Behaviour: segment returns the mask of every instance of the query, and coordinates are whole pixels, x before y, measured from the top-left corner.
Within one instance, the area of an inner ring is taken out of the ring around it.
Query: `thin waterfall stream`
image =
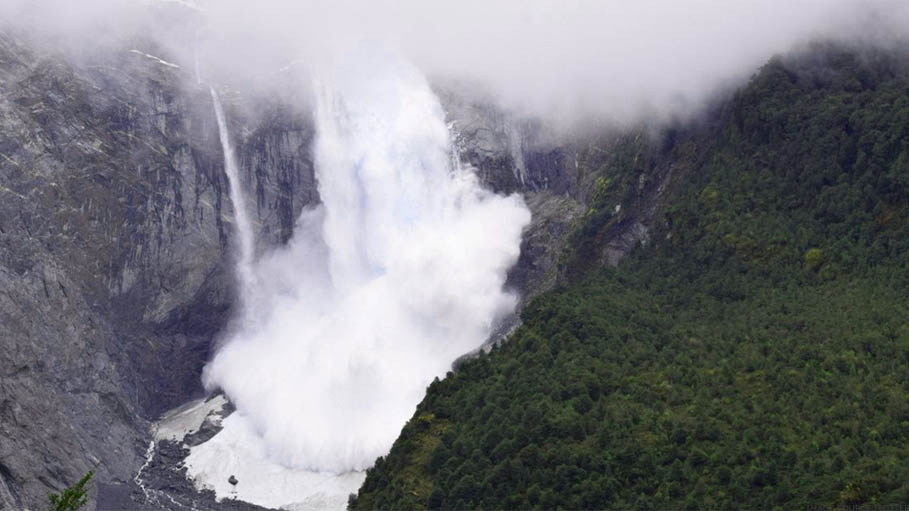
[[[229,191],[230,198],[233,205],[236,231],[238,256],[236,264],[236,270],[240,288],[239,293],[241,304],[253,287],[253,262],[255,247],[255,235],[242,187],[236,155],[230,137],[225,114],[217,92],[212,85],[209,89],[212,99],[217,121],[219,136],[223,153],[225,173],[228,179]]]

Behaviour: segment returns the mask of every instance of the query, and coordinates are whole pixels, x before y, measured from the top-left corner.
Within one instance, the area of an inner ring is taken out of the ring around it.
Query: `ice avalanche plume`
[[[519,256],[521,233],[531,216],[519,196],[502,197],[482,189],[472,171],[457,166],[442,107],[421,72],[403,59],[375,50],[364,50],[332,67],[316,84],[316,169],[322,205],[303,212],[288,246],[260,257],[252,267],[256,284],[248,296],[255,318],[241,323],[204,370],[205,385],[223,389],[263,442],[268,456],[286,466],[336,474],[366,468],[387,452],[434,377],[444,375],[455,358],[476,348],[487,338],[496,319],[514,308],[516,297],[503,290],[506,272]]]

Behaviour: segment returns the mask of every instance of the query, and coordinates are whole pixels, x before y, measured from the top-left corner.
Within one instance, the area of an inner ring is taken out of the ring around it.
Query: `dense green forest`
[[[814,506],[904,504],[909,502],[909,119],[909,79],[904,62],[890,54],[825,47],[768,62],[747,85],[711,111],[707,119],[619,149],[628,154],[602,170],[588,211],[565,254],[565,276],[558,287],[525,307],[522,326],[505,343],[433,384],[388,456],[378,460],[351,506],[358,509],[677,508],[770,509]],[[648,244],[635,250],[615,269],[598,263],[605,233],[623,219],[613,206],[635,200],[634,183],[651,169],[669,165],[676,169]]]

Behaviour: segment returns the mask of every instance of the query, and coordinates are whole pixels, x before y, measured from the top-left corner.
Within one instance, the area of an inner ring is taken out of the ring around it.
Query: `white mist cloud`
[[[880,43],[905,38],[909,30],[909,3],[899,0],[641,0],[634,1],[594,0],[429,1],[415,0],[79,0],[0,0],[0,24],[11,22],[45,34],[82,34],[82,42],[127,37],[154,38],[189,70],[196,55],[210,81],[236,83],[251,91],[268,87],[288,74],[288,64],[305,79],[296,82],[300,88],[311,78],[312,70],[366,40],[398,49],[434,80],[455,80],[475,84],[501,104],[530,113],[563,120],[591,117],[610,122],[658,119],[696,112],[717,90],[740,83],[771,56],[813,39],[832,38],[848,42]]]
[[[204,372],[207,386],[223,388],[264,439],[272,457],[290,466],[334,473],[366,468],[387,451],[433,378],[445,374],[454,358],[478,347],[490,334],[495,320],[513,309],[516,298],[502,290],[507,270],[518,259],[521,231],[530,217],[519,196],[502,197],[483,190],[472,173],[453,164],[451,144],[443,110],[420,71],[406,62],[381,51],[358,50],[333,67],[318,84],[316,166],[322,205],[304,214],[288,247],[265,257],[257,267],[257,283],[246,292],[247,318],[221,348]]]
[[[845,41],[880,42],[909,33],[909,6],[906,2],[882,0],[641,0],[630,2],[603,0],[537,0],[505,1],[463,0],[443,2],[404,0],[261,1],[223,0],[206,3],[209,38],[202,42],[217,74],[256,62],[265,63],[245,70],[260,77],[276,66],[273,60],[298,60],[301,68],[328,59],[367,39],[396,47],[433,79],[471,82],[505,106],[559,120],[593,117],[612,122],[633,121],[694,113],[719,89],[740,83],[773,54],[789,51],[796,45],[819,38],[833,38]],[[216,55],[231,55],[225,64]]]

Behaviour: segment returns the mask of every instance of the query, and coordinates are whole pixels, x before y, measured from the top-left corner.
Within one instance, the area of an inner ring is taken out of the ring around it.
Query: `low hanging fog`
[[[465,84],[508,107],[568,123],[582,119],[613,123],[692,115],[717,91],[739,84],[770,57],[816,39],[882,44],[904,37],[909,27],[909,5],[899,0],[716,0],[619,2],[598,0],[459,1],[455,2],[318,0],[81,0],[0,0],[0,23],[12,23],[55,38],[58,45],[95,46],[126,38],[152,40],[166,49],[170,57],[189,71],[198,64],[207,78],[218,83],[234,83],[249,90],[264,90],[290,73],[300,89],[308,89],[313,72],[365,41],[395,49],[418,66],[430,79]]]

